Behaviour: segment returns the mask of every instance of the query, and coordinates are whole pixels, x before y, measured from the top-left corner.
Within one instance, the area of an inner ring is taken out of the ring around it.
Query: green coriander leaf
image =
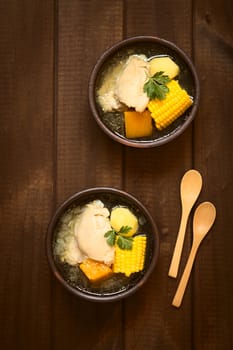
[[[160,72],[156,72],[152,78],[159,84],[163,84],[161,85],[167,84],[170,80],[169,76],[164,74],[164,72],[162,71],[158,71]]]
[[[111,230],[107,231],[104,235],[104,237],[108,237],[112,234],[114,233],[115,235],[115,230]]]
[[[107,242],[110,246],[114,246],[115,244],[116,239],[116,235],[114,234],[113,234],[107,238]]]
[[[117,240],[117,243],[119,247],[120,248],[124,250],[131,250],[132,248],[133,238],[131,237],[127,237],[119,236]]]
[[[105,237],[107,237],[107,242],[110,246],[114,246],[115,244],[116,238],[116,234],[115,230],[109,230],[111,231],[107,231],[104,236]]]
[[[151,100],[157,98],[161,100],[165,98],[167,93],[168,93],[169,89],[166,85],[170,80],[170,78],[161,71],[160,72],[156,72],[152,77],[150,77],[144,85],[143,90]]]
[[[127,234],[131,229],[131,227],[126,225],[127,226],[122,226],[118,232],[118,234]]]
[[[168,86],[162,85],[157,85],[159,84],[155,85],[154,90],[155,95],[154,95],[155,97],[153,98],[157,98],[156,97],[161,100],[165,98],[166,97],[166,93],[170,90],[166,87]]]
[[[150,100],[154,99],[156,95],[154,91],[155,90],[154,85],[154,84],[153,80],[150,79],[144,84],[143,91],[146,93]]]

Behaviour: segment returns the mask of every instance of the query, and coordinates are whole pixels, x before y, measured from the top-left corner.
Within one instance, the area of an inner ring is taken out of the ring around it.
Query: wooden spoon
[[[197,208],[194,214],[193,227],[193,242],[189,257],[186,264],[184,271],[172,303],[173,306],[178,307],[180,306],[182,301],[183,297],[189,278],[192,268],[195,257],[200,244],[203,239],[207,234],[212,226],[215,220],[216,214],[216,210],[214,205],[210,202],[202,202]]]
[[[182,213],[180,225],[177,238],[176,243],[173,254],[168,275],[175,278],[177,275],[180,262],[181,254],[183,246],[187,221],[192,208],[198,197],[200,193],[202,186],[202,179],[201,175],[197,170],[191,169],[185,173],[181,181],[180,190],[181,199],[182,207]]]

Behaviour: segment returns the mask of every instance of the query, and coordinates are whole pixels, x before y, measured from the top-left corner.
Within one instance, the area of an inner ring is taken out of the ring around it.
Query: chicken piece
[[[79,249],[81,250],[82,254],[89,258],[106,263],[107,265],[111,265],[114,260],[114,247],[109,246],[104,235],[107,231],[111,230],[111,227],[109,219],[109,213],[108,209],[104,207],[103,203],[100,201],[95,201],[86,205],[82,213],[79,218],[75,224],[74,230],[74,234],[78,244]]]
[[[143,90],[144,85],[147,80],[148,74],[149,65],[144,55],[136,56],[138,55],[133,55],[129,57],[129,58],[118,79],[116,86],[116,94],[121,102],[129,107],[133,107],[136,111],[140,112],[144,111],[149,101],[147,94]]]

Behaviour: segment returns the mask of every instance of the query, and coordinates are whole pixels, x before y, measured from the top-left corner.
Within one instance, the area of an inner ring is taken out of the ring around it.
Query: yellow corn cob
[[[192,100],[184,89],[182,89],[177,80],[171,80],[166,86],[170,89],[164,100],[155,99],[148,102],[148,108],[151,113],[151,115],[155,122],[157,129],[161,130],[165,128],[174,121],[180,116],[191,106],[193,102]]]
[[[115,251],[115,261],[113,267],[113,271],[116,273],[123,273],[127,276],[131,276],[131,273],[142,271],[144,267],[145,255],[146,245],[146,241],[147,239],[145,235],[138,235],[133,238],[133,245],[131,250],[124,250],[120,248],[116,244]]]

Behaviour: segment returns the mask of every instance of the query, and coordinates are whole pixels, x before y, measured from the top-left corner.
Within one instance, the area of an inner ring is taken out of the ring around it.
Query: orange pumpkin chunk
[[[86,259],[80,264],[80,268],[87,277],[91,282],[95,282],[106,278],[112,274],[112,269],[107,265],[102,262],[100,262],[90,259]]]
[[[145,112],[139,113],[141,112],[132,111],[128,111],[124,112],[125,126],[126,137],[129,138],[135,138],[149,136],[152,134],[152,118],[150,112],[147,110],[143,111]]]

